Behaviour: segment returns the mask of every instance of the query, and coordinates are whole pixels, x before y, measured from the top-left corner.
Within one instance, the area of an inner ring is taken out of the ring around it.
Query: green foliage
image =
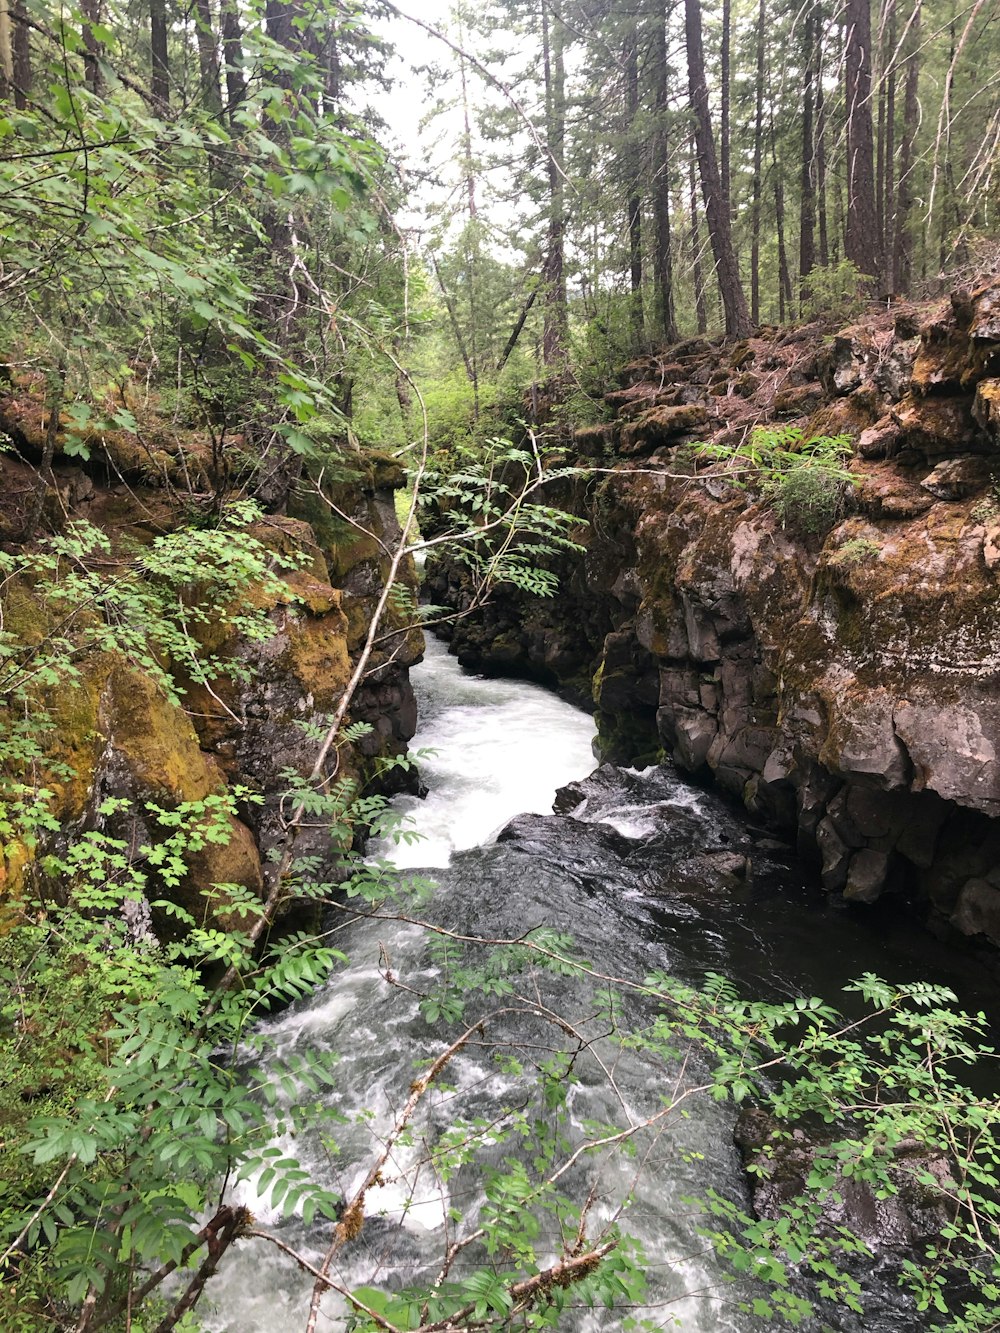
[[[555,591],[558,577],[544,566],[547,558],[558,552],[582,549],[571,533],[581,522],[575,515],[541,501],[545,487],[579,474],[576,468],[545,466],[536,450],[515,447],[506,439],[491,439],[482,448],[458,447],[447,457],[447,470],[425,472],[420,504],[441,514],[447,526],[422,544],[431,560],[437,547],[444,545],[450,559],[468,568],[478,589],[507,584],[533,596],[551,596]]]
[[[732,483],[741,488],[755,487],[776,513],[783,527],[805,535],[826,532],[844,512],[851,489],[861,480],[844,465],[851,454],[851,442],[848,436],[822,436],[804,440],[802,431],[795,427],[756,427],[748,442],[735,448],[705,444],[696,447],[696,456],[725,462],[730,465]]]
[[[79,660],[89,653],[114,651],[151,676],[170,698],[177,699],[179,675],[201,684],[215,678],[221,670],[217,657],[202,650],[197,637],[210,623],[253,641],[270,636],[274,629],[256,609],[246,607],[246,593],[253,587],[264,599],[278,595],[284,587],[275,569],[292,568],[298,561],[293,557],[277,557],[247,530],[262,514],[255,504],[245,501],[228,505],[212,526],[188,527],[157,537],[146,547],[113,551],[109,537],[92,525],[79,520],[35,549],[0,554],[1,589],[21,581],[29,590],[45,621],[57,628],[43,640],[44,652],[8,630],[0,635],[0,697],[19,697],[28,686],[56,686],[79,678]],[[115,577],[108,578],[108,565],[115,569]]]
[[[858,317],[865,310],[869,299],[866,293],[866,278],[856,264],[845,258],[836,263],[814,267],[804,285],[804,313],[813,318],[821,318],[833,321],[849,321]]]
[[[870,539],[858,537],[850,539],[841,545],[831,558],[831,563],[853,566],[859,566],[865,564],[878,557],[881,549],[878,543]]]
[[[355,374],[359,347],[370,345],[377,322],[395,324],[385,305],[396,285],[394,245],[380,234],[381,203],[370,204],[385,172],[384,155],[358,122],[325,114],[325,72],[302,49],[312,39],[294,24],[281,42],[255,2],[241,14],[240,95],[224,116],[201,71],[193,75],[198,94],[170,107],[142,93],[149,62],[133,16],[115,3],[105,7],[96,84],[81,36],[89,21],[78,9],[60,10],[43,0],[32,8],[32,96],[25,107],[0,106],[0,257],[3,263],[0,339],[5,365],[34,384],[56,378],[67,406],[66,455],[88,460],[103,430],[131,431],[154,453],[143,429],[149,407],[167,406],[179,431],[193,425],[211,439],[207,468],[217,494],[283,449],[315,458],[345,435],[342,382]],[[344,80],[356,79],[380,47],[356,14],[338,40]],[[197,47],[177,34],[171,38],[172,88],[185,87]],[[368,267],[363,298],[353,302],[336,289],[342,281],[326,262],[335,250],[340,271]],[[322,5],[309,20],[316,30],[340,17],[340,8]],[[325,311],[338,303],[338,337],[329,338]],[[197,489],[199,473],[191,469],[179,484]]]

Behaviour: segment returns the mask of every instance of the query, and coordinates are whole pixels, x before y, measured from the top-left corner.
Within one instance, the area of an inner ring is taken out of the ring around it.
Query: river
[[[514,938],[539,925],[572,933],[579,951],[607,973],[640,979],[656,968],[696,981],[714,969],[759,997],[818,992],[836,1001],[845,981],[870,969],[894,979],[949,978],[939,948],[886,912],[859,913],[830,902],[788,851],[723,804],[666,770],[602,770],[595,781],[564,793],[559,804],[571,815],[546,819],[557,789],[585,778],[594,767],[591,719],[545,690],[525,682],[471,678],[432,640],[424,663],[413,674],[422,722],[412,748],[435,751],[420,760],[427,799],[401,798],[397,804],[422,840],[384,851],[403,869],[429,869],[438,887],[421,912],[452,932]],[[337,1122],[282,1147],[330,1187],[351,1197],[405,1098],[423,1057],[438,1054],[455,1032],[425,1023],[417,992],[433,990],[444,964],[419,925],[368,919],[337,933],[336,942],[352,959],[327,986],[266,1024],[263,1034],[275,1060],[309,1049],[339,1052],[337,1083],[328,1100]],[[656,1327],[680,1327],[699,1333],[743,1333],[773,1327],[738,1309],[741,1291],[728,1285],[697,1231],[690,1198],[711,1188],[739,1201],[745,1185],[732,1137],[732,1108],[702,1099],[691,1117],[673,1119],[641,1142],[642,1166],[620,1152],[605,1159],[590,1220],[596,1229],[631,1195],[626,1227],[643,1245],[650,1281],[645,1313]],[[333,1273],[348,1286],[400,1286],[434,1277],[445,1241],[458,1235],[449,1206],[474,1218],[484,1202],[462,1170],[446,1188],[425,1170],[403,1179],[458,1115],[489,1121],[504,1114],[519,1095],[519,1076],[483,1044],[472,1044],[451,1063],[445,1088],[428,1096],[418,1134],[394,1153],[384,1186],[369,1192],[363,1235],[344,1251]],[[570,1134],[582,1134],[592,1122],[651,1116],[678,1071],[651,1064],[600,1039],[593,982],[543,975],[544,1002],[594,1037],[593,1059],[581,1062],[569,1104]],[[218,1333],[302,1333],[311,1281],[275,1246],[245,1242],[212,1285],[204,1325]],[[283,1219],[245,1183],[241,1189],[261,1225],[316,1264],[329,1240],[329,1223]],[[861,1326],[845,1319],[816,1327],[897,1333],[925,1326],[900,1309],[887,1286]],[[622,1315],[577,1309],[559,1325],[573,1333],[622,1329]],[[510,1035],[527,1051],[542,1039],[526,1018],[514,1016]],[[319,1327],[345,1329],[342,1304],[331,1296]],[[488,1001],[470,994],[465,1017]],[[410,989],[386,984],[386,968]],[[589,1186],[582,1170],[572,1182],[584,1192]]]

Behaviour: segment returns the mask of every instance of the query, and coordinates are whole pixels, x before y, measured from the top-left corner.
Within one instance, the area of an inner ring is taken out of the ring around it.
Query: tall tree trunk
[[[722,194],[727,213],[732,217],[731,171],[731,0],[723,0],[720,63],[721,88],[720,93],[720,173]]]
[[[220,116],[222,111],[218,43],[214,26],[210,0],[195,0],[195,23],[199,62],[200,82],[203,104],[213,115]]]
[[[32,78],[28,19],[23,0],[0,0],[0,100],[11,98],[18,109],[25,109],[30,95]]]
[[[877,107],[877,117],[875,127],[875,201],[876,223],[880,244],[884,242],[885,229],[884,198],[886,131],[885,22],[886,18],[884,0],[880,0],[878,34],[872,43],[873,101]]]
[[[161,108],[166,109],[169,103],[169,65],[167,33],[166,0],[150,0],[151,91],[153,99]]]
[[[723,301],[727,337],[737,339],[750,336],[751,322],[733,245],[731,220],[723,194],[712,129],[705,69],[699,0],[685,0],[685,28],[690,98],[693,114],[701,182],[720,293]]]
[[[656,322],[658,331],[667,342],[677,341],[679,336],[676,324],[671,247],[670,206],[669,80],[667,63],[666,14],[656,16],[653,57],[654,63],[656,127],[654,138],[653,208],[655,233],[654,258],[656,297]]]
[[[751,236],[751,317],[754,325],[760,324],[760,241],[762,216],[763,124],[763,107],[764,91],[766,0],[759,0],[757,32],[756,37],[756,67]]]
[[[476,414],[478,417],[478,381],[476,367],[469,353],[468,345],[462,331],[454,299],[444,281],[433,248],[430,252],[432,266],[443,298],[454,338],[463,362],[469,382],[473,389]]]
[[[777,155],[777,138],[772,110],[769,122],[769,133],[774,185],[775,224],[778,255],[779,321],[783,324],[794,308],[794,299],[787,251],[785,225],[784,187],[784,173]]]
[[[242,71],[243,63],[242,35],[237,5],[237,0],[222,0],[220,10],[222,37],[222,48],[227,98],[227,111],[231,119],[245,97],[246,87]]]
[[[888,6],[887,25],[888,37],[887,48],[890,53],[890,62],[886,77],[885,157],[883,185],[883,221],[882,252],[884,259],[883,287],[886,294],[891,295],[896,293],[896,278],[894,260],[895,174],[896,68],[896,15],[895,0],[887,0]]]
[[[904,294],[910,291],[912,279],[912,237],[910,232],[909,217],[913,199],[912,174],[914,167],[914,145],[920,117],[919,90],[921,2],[917,0],[903,45],[906,68],[902,136],[899,167],[893,247],[893,269],[897,289]]]
[[[802,141],[800,179],[799,278],[799,292],[800,312],[804,302],[809,276],[815,265],[815,150],[813,120],[814,90],[816,78],[816,10],[811,6],[806,18],[804,41],[804,61],[802,110]]]
[[[777,246],[778,250],[779,302],[779,322],[784,323],[794,308],[794,299],[787,253],[785,232],[784,197],[780,167],[775,163],[774,197]]]
[[[633,345],[637,351],[643,345],[645,334],[642,290],[643,278],[642,231],[642,200],[638,189],[639,177],[639,150],[637,141],[639,101],[638,49],[636,28],[633,22],[625,39],[623,52],[625,72],[627,147],[625,163],[627,179],[627,213],[630,265],[630,323]]]
[[[821,2],[814,7],[816,39],[816,117],[815,158],[817,202],[817,215],[819,238],[819,261],[821,266],[826,267],[830,261],[827,203],[826,140],[826,111],[823,87],[824,69],[823,55],[824,51],[824,22]]]
[[[263,299],[266,304],[265,315],[271,326],[279,327],[290,322],[294,304],[288,276],[291,263],[292,236],[287,209],[280,200],[267,200],[264,205],[264,223],[271,245],[271,292]],[[300,52],[302,39],[293,22],[296,12],[297,0],[265,0],[264,13],[266,34],[270,40],[291,52]],[[266,110],[262,119],[268,133],[279,144],[287,144],[289,132],[288,120],[269,117]],[[292,75],[282,67],[270,67],[265,76],[292,97]]]
[[[697,327],[698,333],[703,335],[707,330],[707,307],[700,244],[697,187],[695,164],[696,148],[691,142],[688,162],[690,207],[690,233]]]
[[[470,353],[473,371],[474,415],[477,421],[479,416],[479,385],[481,365],[478,322],[479,306],[479,237],[477,229],[478,212],[470,112],[465,57],[460,55],[459,62],[463,119],[463,134],[462,147],[467,199],[468,220],[466,253],[467,257]],[[459,47],[464,50],[465,35],[461,11],[459,9]]]
[[[846,47],[845,67],[847,133],[847,196],[844,255],[874,282],[882,270],[880,240],[877,217],[874,165],[874,132],[871,103],[872,85],[871,41],[871,0],[845,0]]]
[[[12,26],[9,0],[0,0],[0,97],[7,99],[12,94],[14,80]]]
[[[94,31],[95,26],[99,26],[103,20],[102,8],[103,0],[81,0],[81,11],[83,18],[82,32],[84,52],[84,76],[87,87],[96,95],[101,91],[102,77],[99,62],[104,49],[98,40]]]
[[[463,118],[463,166],[465,174],[468,218],[474,223],[478,215],[470,111],[467,82],[466,65],[464,57],[460,56],[459,61]],[[464,49],[464,32],[459,28],[459,43]]]
[[[565,195],[563,173],[565,138],[565,27],[555,14],[550,29],[548,0],[541,0],[541,19],[545,89],[547,159],[549,194],[548,249],[548,284],[545,292],[542,347],[543,362],[546,367],[554,366],[563,360],[567,346],[568,318],[565,278]]]
[[[515,349],[529,314],[537,298],[539,288],[537,285],[532,288],[523,304],[496,366],[497,376],[503,370],[509,358]]]
[[[13,0],[11,7],[13,60],[13,90],[15,106],[19,109],[26,109],[32,90],[32,74],[30,36],[28,17],[23,0]]]

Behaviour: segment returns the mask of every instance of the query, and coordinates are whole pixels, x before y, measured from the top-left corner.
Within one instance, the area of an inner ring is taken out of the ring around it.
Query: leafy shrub
[[[878,543],[868,538],[858,537],[845,542],[831,558],[831,563],[850,566],[860,565],[871,559],[877,558],[881,548]]]
[[[696,455],[733,463],[734,467],[733,483],[739,487],[755,486],[777,514],[783,527],[802,534],[815,534],[827,531],[845,512],[851,489],[859,484],[859,477],[844,466],[851,453],[850,436],[818,436],[804,441],[802,429],[794,427],[758,427],[752,433],[749,441],[735,448],[705,444],[698,447]]]
[[[837,263],[815,268],[810,273],[804,285],[804,313],[813,318],[825,318],[848,321],[859,316],[868,304],[864,289],[868,279],[852,261],[844,259]]]

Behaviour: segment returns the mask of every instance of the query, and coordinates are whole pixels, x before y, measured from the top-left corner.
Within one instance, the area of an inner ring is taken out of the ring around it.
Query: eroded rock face
[[[926,310],[889,311],[818,346],[815,331],[792,343],[766,332],[735,350],[728,372],[734,386],[752,362],[758,387],[713,398],[712,414],[694,431],[702,440],[734,446],[754,426],[799,402],[803,435],[847,432],[857,447],[850,466],[860,479],[846,512],[815,536],[783,528],[765,499],[731,485],[724,465],[693,458],[652,432],[641,445],[642,416],[631,419],[629,451],[646,449],[641,467],[622,451],[611,475],[570,498],[590,520],[585,559],[567,569],[557,602],[533,607],[495,601],[481,625],[464,621],[453,637],[461,659],[481,667],[503,642],[516,669],[533,671],[582,697],[581,681],[590,677],[604,754],[617,760],[670,758],[685,769],[709,777],[775,826],[795,826],[800,849],[818,860],[827,888],[863,905],[896,888],[918,893],[940,928],[997,943],[1000,915],[989,876],[1000,856],[993,840],[1000,813],[1000,468],[996,406],[1000,381],[1000,283]],[[667,352],[673,393],[712,382],[723,352]],[[630,371],[630,394],[659,381],[655,359]],[[460,575],[434,586],[435,601],[460,597]]]
[[[174,682],[183,693],[172,699],[153,676],[110,650],[81,656],[76,677],[44,689],[39,696],[54,725],[44,736],[46,770],[37,784],[51,791],[51,814],[62,826],[58,846],[85,830],[103,829],[134,852],[165,837],[150,803],[165,811],[219,796],[238,784],[260,795],[264,802],[241,801],[238,816],[226,816],[227,839],[211,840],[189,857],[184,881],[154,896],[169,897],[201,921],[207,912],[222,927],[245,925],[242,918],[232,920],[225,889],[207,908],[205,894],[216,885],[235,885],[265,897],[265,854],[282,835],[287,769],[308,777],[315,761],[317,741],[349,681],[381,584],[384,548],[399,536],[390,489],[399,479],[377,460],[354,484],[338,488],[337,506],[372,535],[366,543],[354,540],[348,523],[334,524],[315,487],[299,506],[310,518],[271,513],[251,533],[265,546],[298,562],[271,591],[247,594],[271,620],[272,636],[248,641],[223,621],[197,622],[190,632],[219,668],[210,686],[179,677]],[[421,633],[403,633],[372,658],[367,679],[355,695],[348,720],[370,723],[371,734],[331,752],[327,775],[366,781],[373,776],[375,759],[402,754],[416,727],[416,708],[407,670],[424,651]],[[57,461],[54,481],[71,517],[85,517],[120,536],[119,523],[141,542],[179,521],[175,505],[152,483],[124,498]],[[14,582],[3,589],[4,626],[30,647],[55,626],[29,586]],[[0,930],[6,909],[41,872],[38,853],[14,841],[0,844]],[[296,853],[315,855],[329,866],[337,859],[328,835],[321,828],[302,830]],[[29,421],[36,404],[1,400],[0,411]],[[389,615],[384,631],[401,627]],[[4,470],[21,464],[5,459]],[[111,797],[119,806],[104,811]]]

